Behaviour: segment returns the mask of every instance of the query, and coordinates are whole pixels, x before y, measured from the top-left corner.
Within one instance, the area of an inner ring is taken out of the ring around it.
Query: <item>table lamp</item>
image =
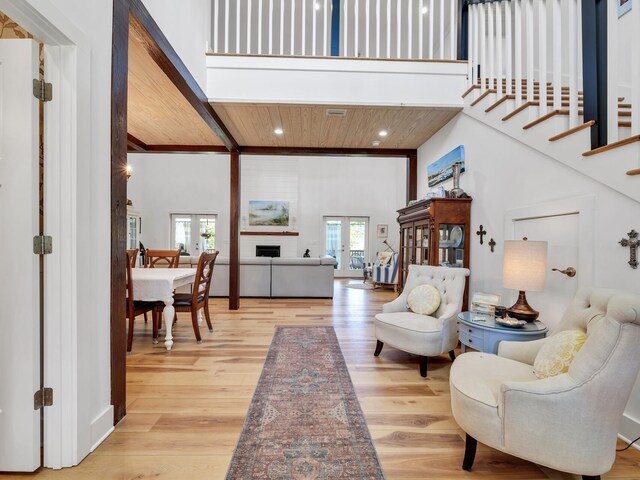
[[[525,291],[542,291],[545,287],[547,263],[547,242],[541,241],[529,241],[526,237],[522,240],[505,241],[504,250],[503,275],[503,287],[518,290],[519,296],[515,304],[507,310],[508,315],[513,318],[529,321],[533,321],[538,318],[539,312],[535,310],[527,303]]]

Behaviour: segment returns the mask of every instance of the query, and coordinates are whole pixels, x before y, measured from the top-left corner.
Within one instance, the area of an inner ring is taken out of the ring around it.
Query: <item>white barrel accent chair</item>
[[[586,479],[598,479],[611,468],[614,461],[617,435],[624,410],[640,368],[640,296],[606,289],[592,289],[579,291],[553,333],[571,329],[586,331],[588,338],[573,360],[567,373],[542,379],[535,377],[533,366],[537,353],[549,338],[528,342],[501,342],[497,355],[476,352],[461,354],[452,366],[450,376],[451,401],[454,418],[467,435],[463,470],[471,470],[478,441],[503,452],[561,471],[579,475]]]
[[[469,269],[461,268],[410,265],[408,276],[401,294],[393,301],[383,306],[383,313],[376,315],[374,322],[377,345],[374,355],[379,356],[384,344],[420,356],[420,373],[422,377],[427,377],[427,358],[449,352],[452,362],[455,358],[454,349],[458,343],[457,315],[462,309],[466,280],[470,273]],[[441,303],[437,311],[431,316],[414,313],[409,310],[407,304],[407,297],[414,288],[427,283],[437,288],[441,296]]]

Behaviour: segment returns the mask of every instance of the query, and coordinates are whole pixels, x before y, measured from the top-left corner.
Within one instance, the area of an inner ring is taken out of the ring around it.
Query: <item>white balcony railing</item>
[[[458,0],[213,0],[211,50],[215,53],[263,55],[328,56],[398,59],[433,59],[452,60],[457,58],[457,42]]]

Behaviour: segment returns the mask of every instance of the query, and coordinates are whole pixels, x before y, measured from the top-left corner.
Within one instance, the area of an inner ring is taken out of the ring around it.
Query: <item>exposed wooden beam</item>
[[[127,231],[126,227],[127,183],[126,169],[127,163],[127,112],[129,5],[129,0],[114,0],[113,7],[111,118],[111,290],[110,320],[111,332],[111,402],[114,408],[114,426],[126,415],[126,314],[125,310],[126,272],[125,262]]]
[[[146,144],[134,136],[128,133],[127,136],[127,152],[146,152],[148,147]]]
[[[295,147],[256,147],[246,146],[240,148],[243,155],[269,155],[292,156],[336,156],[359,157],[398,157],[405,158],[416,153],[416,149],[388,149],[366,148],[317,148]]]
[[[417,200],[417,187],[418,171],[417,151],[414,151],[413,153],[407,156],[406,171],[406,179],[407,183],[406,188],[406,195],[407,205],[410,200]]]
[[[207,97],[191,74],[140,0],[128,0],[131,14],[131,27],[144,42],[144,46],[148,53],[184,96],[203,119],[215,133],[229,150],[238,150],[238,144],[209,103]]]
[[[145,150],[134,150],[130,148],[128,152],[135,153],[165,153],[172,154],[195,153],[224,153],[228,154],[229,152],[226,147],[218,145],[144,145],[144,149]]]
[[[240,248],[240,180],[241,176],[240,171],[240,153],[235,150],[230,153],[230,247],[229,270],[229,310],[238,310],[240,302],[240,294],[239,290],[240,280],[240,256],[239,252]]]

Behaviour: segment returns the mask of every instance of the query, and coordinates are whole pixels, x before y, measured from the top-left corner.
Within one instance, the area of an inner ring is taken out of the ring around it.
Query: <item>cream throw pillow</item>
[[[441,302],[440,292],[432,285],[425,284],[415,287],[409,294],[407,300],[407,304],[410,310],[417,314],[430,315],[437,311]]]
[[[540,379],[546,378],[568,372],[570,365],[576,354],[582,348],[588,336],[581,330],[567,330],[558,333],[549,338],[542,347],[535,358],[534,365],[534,373]]]

